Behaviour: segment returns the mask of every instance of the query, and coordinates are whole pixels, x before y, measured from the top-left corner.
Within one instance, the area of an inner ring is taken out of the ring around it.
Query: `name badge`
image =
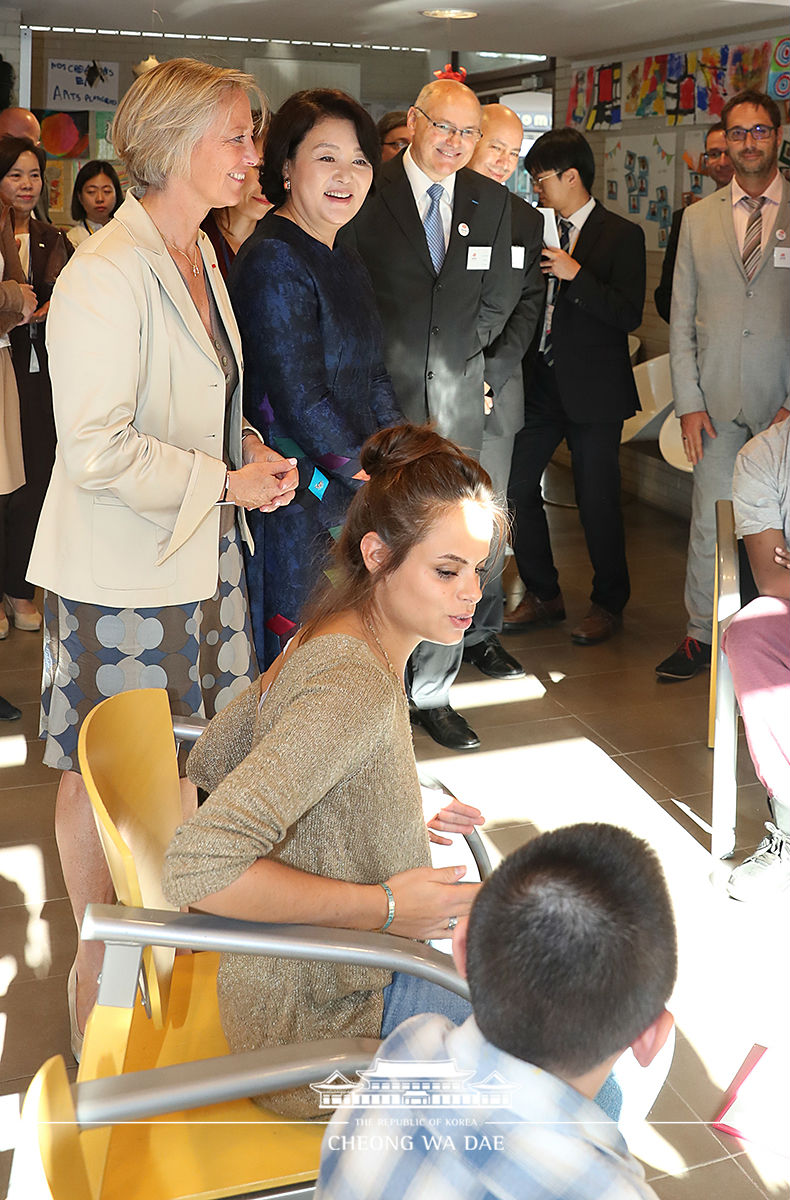
[[[513,269],[523,269],[525,261],[525,249],[523,246],[511,245],[511,265]]]
[[[487,270],[490,268],[492,247],[488,246],[468,246],[466,270]]]
[[[777,267],[790,268],[790,247],[774,247],[774,266]]]

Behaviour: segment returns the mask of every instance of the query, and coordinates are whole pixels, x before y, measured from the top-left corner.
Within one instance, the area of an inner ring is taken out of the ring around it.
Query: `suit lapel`
[[[382,201],[431,275],[435,275],[427,244],[424,228],[420,219],[411,185],[405,172],[400,155],[382,168],[378,183],[379,193]]]
[[[726,242],[735,261],[744,283],[748,282],[736,236],[733,216],[732,189],[730,184],[723,188],[715,195],[720,204],[719,210],[722,230]]]
[[[602,227],[605,223],[604,211],[598,201],[584,223],[571,253],[574,260],[582,265],[597,241]],[[560,283],[559,293],[566,291],[571,281],[563,280]]]
[[[452,220],[447,252],[441,271],[454,266],[457,260],[466,258],[469,245],[476,244],[474,235],[476,212],[479,202],[479,190],[476,185],[476,173],[464,168],[456,174]],[[468,227],[469,232],[463,237],[459,232],[459,227],[462,223]]]
[[[764,249],[756,271],[752,279],[754,283],[768,264],[773,268],[773,250],[776,245],[785,245],[790,225],[790,184],[783,179],[782,193],[774,225]],[[784,231],[784,238],[777,238],[778,231]]]

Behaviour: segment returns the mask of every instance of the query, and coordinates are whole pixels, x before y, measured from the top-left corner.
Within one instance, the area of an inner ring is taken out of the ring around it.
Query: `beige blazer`
[[[778,266],[775,251],[787,247],[790,236],[790,184],[783,179],[781,200],[771,235],[752,281],[746,278],[734,229],[731,184],[687,209],[682,219],[673,282],[670,327],[671,377],[677,416],[705,409],[714,420],[731,421],[742,411],[751,429],[765,428],[781,406],[790,404],[790,268]]]
[[[17,386],[9,349],[0,349],[0,446],[0,496],[14,491],[25,483]],[[2,281],[0,285],[0,336],[17,326],[23,315],[22,294],[20,286],[24,279],[14,238],[12,214],[8,207],[0,204],[0,250],[3,262]]]
[[[28,579],[66,598],[117,607],[154,607],[205,599],[215,592],[218,574],[219,505],[224,480],[223,445],[225,379],[214,349],[180,275],[156,227],[131,193],[105,228],[84,242],[57,279],[47,323],[47,341],[58,442],[56,457],[30,560]],[[210,240],[199,234],[204,268],[241,371],[241,342]],[[241,386],[232,399],[229,445],[232,465],[241,466]],[[249,540],[242,513],[242,535]]]

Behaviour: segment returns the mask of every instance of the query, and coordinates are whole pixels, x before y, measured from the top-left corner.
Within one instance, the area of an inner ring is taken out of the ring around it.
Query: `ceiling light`
[[[451,19],[462,20],[474,18],[478,16],[477,11],[454,9],[437,9],[435,10],[422,10],[421,15],[431,18],[440,19]]]

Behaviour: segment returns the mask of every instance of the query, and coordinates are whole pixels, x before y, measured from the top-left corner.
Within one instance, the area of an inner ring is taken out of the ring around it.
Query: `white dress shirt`
[[[578,237],[583,226],[589,216],[593,210],[596,202],[594,198],[590,197],[590,199],[579,209],[567,218],[573,227],[570,232],[569,248],[568,253],[572,256]]]
[[[772,181],[762,194],[766,198],[762,210],[762,230],[761,249],[764,253],[775,224],[782,193],[782,181],[778,170]],[[733,218],[734,228],[739,250],[742,255],[747,224],[751,213],[749,207],[741,202],[749,196],[733,177],[731,188],[732,192]]]
[[[436,182],[424,173],[411,156],[410,148],[406,148],[403,158],[403,166],[412,190],[420,219],[423,225],[432,199],[428,194],[428,189]],[[440,213],[446,250],[448,245],[451,231],[454,199],[455,172],[440,181],[444,192],[439,200]]]

